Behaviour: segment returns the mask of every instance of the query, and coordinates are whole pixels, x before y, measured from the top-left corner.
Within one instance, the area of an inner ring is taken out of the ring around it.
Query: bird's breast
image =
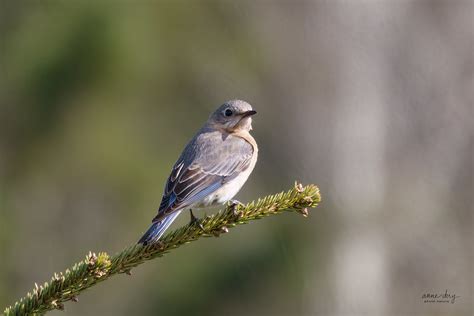
[[[257,153],[255,152],[252,158],[251,163],[247,169],[241,173],[231,180],[227,182],[221,187],[217,190],[208,196],[204,199],[202,201],[198,207],[206,207],[210,206],[223,204],[227,202],[233,198],[239,191],[245,183],[253,170],[255,166],[257,158]]]

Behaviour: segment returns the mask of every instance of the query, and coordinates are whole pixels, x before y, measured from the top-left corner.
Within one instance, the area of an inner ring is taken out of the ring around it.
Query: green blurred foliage
[[[253,104],[258,113],[254,121],[254,134],[260,148],[257,167],[237,198],[243,202],[288,188],[294,180],[319,184],[323,204],[306,220],[294,215],[277,217],[240,228],[219,239],[204,240],[135,269],[132,277],[121,276],[106,282],[81,295],[79,304],[66,304],[67,315],[371,315],[472,315],[472,283],[465,277],[472,271],[472,83],[473,1],[192,1],[4,1],[0,1],[0,307],[11,303],[39,283],[81,259],[89,250],[113,253],[136,241],[148,226],[160,201],[163,184],[184,145],[218,105],[227,99],[241,98]],[[423,291],[442,291],[447,287],[462,298],[455,306],[425,305],[418,300]],[[175,225],[185,224],[190,219],[183,213]]]
[[[241,83],[238,90],[218,91],[221,79],[230,81],[230,86],[262,71],[264,62],[252,34],[244,32],[245,22],[225,6],[215,2],[166,1],[133,5],[40,2],[21,5],[13,2],[3,5],[2,16],[7,19],[2,27],[2,69],[1,122],[2,180],[1,189],[2,257],[9,259],[1,261],[0,305],[5,305],[29,289],[33,281],[41,281],[54,271],[61,270],[90,249],[116,250],[135,241],[149,223],[159,202],[161,190],[169,169],[187,140],[221,101],[238,96],[247,88]],[[81,304],[67,307],[69,314],[161,314],[166,315],[219,314],[231,304],[252,300],[259,292],[267,293],[262,284],[287,279],[289,288],[297,279],[297,267],[287,266],[288,260],[295,260],[298,255],[295,236],[289,230],[281,231],[275,240],[268,229],[279,225],[275,222],[266,227],[251,227],[219,242],[209,241],[138,270],[131,280],[115,280],[96,289],[81,299]],[[257,197],[259,192],[272,192],[249,184],[253,190],[247,190],[247,197]],[[292,294],[290,287],[285,295],[291,301]],[[252,238],[262,239],[261,243],[250,242]]]

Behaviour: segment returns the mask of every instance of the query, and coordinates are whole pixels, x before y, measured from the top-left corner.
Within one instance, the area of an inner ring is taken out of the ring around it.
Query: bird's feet
[[[190,212],[190,217],[191,217],[189,225],[191,226],[194,225],[198,225],[200,229],[204,231],[204,227],[203,226],[200,222],[198,218],[195,216],[194,215],[191,209],[189,210]]]
[[[243,215],[241,211],[238,210],[238,209],[241,205],[243,208],[244,204],[237,200],[230,200],[230,205],[229,205],[233,213],[233,215],[239,218]]]

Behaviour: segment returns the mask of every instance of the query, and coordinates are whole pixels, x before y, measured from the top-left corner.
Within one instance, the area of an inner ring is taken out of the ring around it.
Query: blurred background
[[[319,185],[324,201],[308,218],[287,214],[242,226],[221,238],[201,240],[133,270],[133,277],[118,276],[82,294],[77,304],[67,303],[65,313],[53,311],[51,315],[312,315],[473,315],[473,201],[474,1],[152,1],[122,2],[0,1],[0,307],[9,305],[39,283],[84,257],[89,250],[114,253],[135,242],[147,228],[159,204],[164,182],[184,145],[218,105],[229,99],[239,98],[250,102],[259,113],[254,120],[254,135],[261,147],[258,166],[237,198],[244,202],[293,187],[294,180]],[[460,296],[455,303],[423,303],[422,294],[446,292]],[[186,213],[173,227],[186,223],[189,219]]]

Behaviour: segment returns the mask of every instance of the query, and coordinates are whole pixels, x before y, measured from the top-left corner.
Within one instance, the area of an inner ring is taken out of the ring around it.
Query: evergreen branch
[[[308,185],[304,187],[300,184],[295,183],[295,187],[287,192],[268,196],[251,203],[234,207],[229,205],[223,210],[199,220],[197,223],[187,225],[167,234],[156,243],[145,246],[138,244],[126,248],[112,257],[104,252],[96,254],[89,252],[85,259],[63,273],[55,274],[50,281],[39,286],[35,283],[34,289],[13,305],[5,309],[4,316],[37,315],[42,315],[51,310],[57,309],[64,310],[64,302],[69,301],[77,302],[77,297],[82,291],[108,279],[114,275],[123,273],[130,274],[131,269],[149,260],[162,256],[169,251],[187,243],[194,241],[202,237],[217,237],[223,233],[227,233],[229,228],[268,216],[285,212],[300,212],[305,218],[308,214],[308,208],[317,206],[320,201],[319,189],[314,185]]]

